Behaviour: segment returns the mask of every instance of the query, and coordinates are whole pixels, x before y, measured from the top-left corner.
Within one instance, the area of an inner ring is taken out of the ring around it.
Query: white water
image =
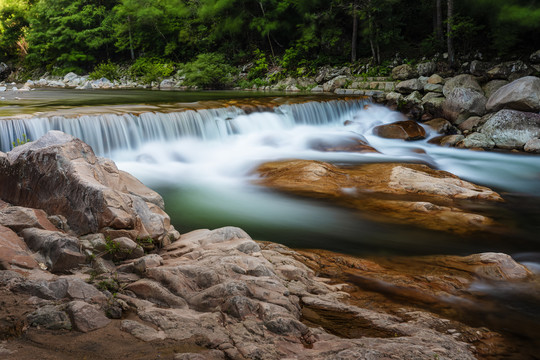
[[[168,209],[177,224],[191,223],[189,227],[234,225],[259,229],[287,231],[308,234],[305,241],[296,246],[325,247],[308,241],[316,241],[310,234],[316,233],[320,237],[340,238],[345,250],[362,234],[362,244],[376,247],[380,244],[397,248],[405,248],[410,239],[393,234],[391,228],[360,220],[347,211],[315,204],[310,201],[287,197],[253,185],[253,170],[264,162],[282,159],[311,159],[339,163],[387,162],[391,161],[427,163],[436,168],[448,171],[468,180],[504,191],[540,196],[540,158],[532,156],[471,151],[440,147],[423,141],[410,142],[383,139],[372,135],[372,127],[401,120],[401,114],[373,105],[364,110],[364,100],[339,101],[280,105],[272,112],[259,112],[248,114],[234,107],[163,114],[159,113],[83,116],[73,119],[58,117],[0,121],[0,146],[5,151],[13,139],[25,133],[30,139],[35,139],[50,129],[57,129],[73,134],[91,145],[98,154],[112,157],[120,168],[133,174],[147,185],[164,193]],[[353,139],[365,139],[381,153],[364,154],[343,152],[323,152],[315,150],[317,144],[344,144]],[[426,240],[422,245],[429,253],[429,246],[435,252],[447,248],[442,237],[440,241]],[[352,125],[344,126],[346,120],[352,121]]]

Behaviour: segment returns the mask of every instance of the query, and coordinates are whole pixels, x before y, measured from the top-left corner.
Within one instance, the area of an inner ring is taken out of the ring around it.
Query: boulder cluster
[[[297,252],[280,245],[256,242],[240,228],[228,227],[212,230],[197,230],[181,235],[170,225],[161,197],[129,175],[117,169],[112,161],[96,157],[91,148],[77,139],[59,132],[50,132],[42,138],[0,155],[0,291],[3,306],[0,310],[0,340],[0,354],[7,359],[30,359],[35,355],[34,342],[12,343],[23,334],[47,331],[61,336],[67,332],[94,333],[93,342],[103,346],[98,350],[104,357],[112,340],[106,331],[116,329],[140,342],[150,344],[192,344],[183,348],[177,345],[170,359],[293,359],[411,358],[420,359],[447,358],[474,359],[478,350],[471,343],[491,339],[498,334],[486,329],[476,329],[412,307],[400,306],[399,311],[359,306],[350,295],[359,289],[330,270],[338,266],[347,273],[370,277],[379,284],[384,279],[391,287],[393,281],[404,289],[399,270],[386,277],[386,266],[363,260],[344,260],[329,255],[330,267],[317,255]],[[443,272],[435,287],[410,285],[411,289],[422,287],[431,298],[456,296],[476,279],[526,281],[532,276],[527,269],[504,254],[482,254],[466,258],[455,257],[448,260],[455,275]],[[488,189],[478,188],[453,178],[443,187],[455,198],[474,196],[496,201],[500,198]],[[399,192],[410,191],[408,174],[417,170],[405,166],[390,185]],[[421,190],[429,197],[434,187],[426,183]],[[67,343],[62,340],[53,347],[58,350]],[[40,345],[40,351],[47,351],[47,346]]]

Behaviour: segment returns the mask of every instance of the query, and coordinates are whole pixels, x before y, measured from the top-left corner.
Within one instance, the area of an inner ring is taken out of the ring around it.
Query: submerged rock
[[[380,137],[394,139],[401,139],[409,141],[416,140],[420,140],[425,138],[426,133],[424,128],[414,121],[410,120],[405,121],[401,121],[386,125],[381,125],[374,128],[373,131],[374,134]]]
[[[424,165],[402,164],[373,164],[351,167],[339,167],[323,162],[300,160],[265,163],[256,170],[261,177],[259,184],[306,196],[331,199],[347,206],[362,210],[366,216],[371,216],[380,221],[412,224],[432,229],[460,233],[486,230],[494,224],[493,220],[483,215],[472,213],[461,208],[455,200],[503,201],[500,195],[490,189],[464,181],[453,175],[443,171],[433,170]]]

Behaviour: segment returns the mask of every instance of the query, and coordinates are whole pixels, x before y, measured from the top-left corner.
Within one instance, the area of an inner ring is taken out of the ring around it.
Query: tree
[[[0,3],[0,54],[2,58],[13,59],[26,56],[27,50],[27,44],[24,37],[24,32],[28,25],[27,15],[29,7],[27,0],[5,0]]]
[[[454,46],[453,41],[453,27],[454,5],[454,0],[448,0],[447,5],[447,40],[448,56],[448,60],[450,67],[453,67],[455,62]]]
[[[27,38],[29,46],[27,61],[31,66],[55,66],[65,70],[62,72],[73,71],[81,71],[90,67],[98,61],[108,58],[113,43],[111,19],[110,14],[115,0],[88,1],[82,0],[38,0],[29,11],[29,27],[27,33]]]

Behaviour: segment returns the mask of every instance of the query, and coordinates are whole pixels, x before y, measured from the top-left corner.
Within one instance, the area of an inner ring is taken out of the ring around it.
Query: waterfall
[[[205,140],[213,140],[233,135],[250,133],[256,131],[286,129],[299,125],[314,125],[318,126],[339,124],[353,117],[355,113],[362,109],[366,100],[360,99],[352,99],[282,105],[275,107],[273,112],[264,112],[247,115],[245,111],[237,107],[229,107],[210,109],[189,110],[169,113],[149,112],[137,115],[131,114],[116,114],[84,115],[72,118],[61,116],[37,117],[22,119],[0,119],[0,151],[9,151],[12,147],[12,142],[22,138],[24,133],[29,140],[36,140],[50,130],[59,130],[79,138],[90,145],[98,155],[109,156],[113,150],[134,150],[148,142],[165,142],[185,138],[195,138]]]

